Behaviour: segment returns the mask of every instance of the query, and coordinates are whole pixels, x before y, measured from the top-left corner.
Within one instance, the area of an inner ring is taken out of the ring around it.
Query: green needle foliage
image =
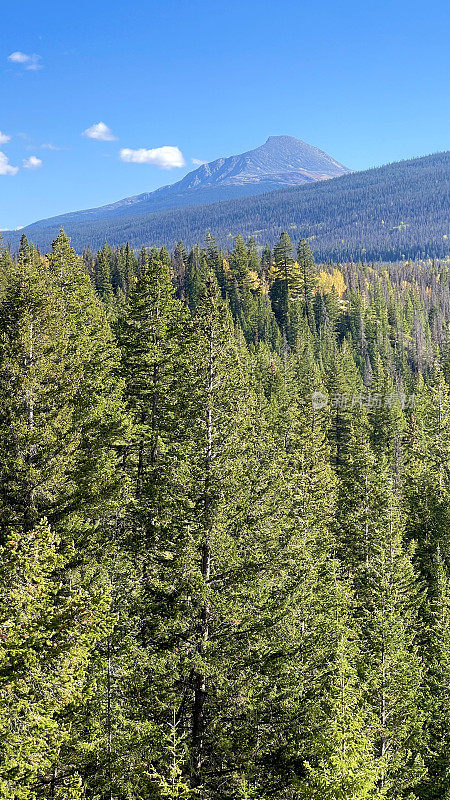
[[[273,251],[239,235],[222,250],[211,233],[188,253],[180,241],[172,253],[152,246],[135,253],[129,245],[76,255],[63,231],[44,257],[24,237],[16,255],[0,248],[0,800],[439,800],[450,797],[450,539],[449,263],[445,262],[315,264],[308,240],[295,245],[284,232]]]

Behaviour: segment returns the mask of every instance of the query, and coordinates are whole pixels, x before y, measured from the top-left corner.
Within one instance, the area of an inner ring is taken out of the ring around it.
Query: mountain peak
[[[306,143],[296,137],[289,135],[272,135],[267,138],[265,144],[268,144],[269,142],[280,143],[286,142],[289,143],[299,143],[304,144]]]
[[[287,161],[295,173],[297,167],[306,170],[305,178],[315,180],[332,177],[350,172],[348,168],[338,162],[326,153],[318,148],[290,135],[271,135],[262,146],[251,152],[269,153],[281,162]]]
[[[310,182],[338,176],[351,171],[318,148],[290,135],[271,135],[263,145],[242,154],[218,159],[203,165],[174,185],[196,188],[208,186],[270,184],[267,189]]]

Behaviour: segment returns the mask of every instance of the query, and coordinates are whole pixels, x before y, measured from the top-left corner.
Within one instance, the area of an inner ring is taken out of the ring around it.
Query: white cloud
[[[0,146],[9,142],[11,138],[11,136],[5,134],[0,131]]]
[[[26,54],[22,52],[18,51],[14,52],[8,56],[8,60],[15,63],[27,63],[31,57]]]
[[[200,166],[205,164],[208,163],[207,161],[195,158],[192,158],[192,163],[197,166]]]
[[[25,169],[34,170],[40,168],[42,165],[43,161],[35,156],[31,156],[28,158],[23,160],[23,166]]]
[[[0,151],[0,176],[5,175],[16,175],[19,168],[9,164],[9,159],[4,153]]]
[[[41,60],[41,56],[37,54],[27,54],[20,51],[15,51],[8,56],[8,60],[13,63],[22,65],[25,69],[30,70],[38,70],[42,68]]]
[[[181,167],[185,165],[185,161],[182,152],[178,147],[170,146],[165,146],[148,150],[143,148],[135,150],[127,148],[121,149],[120,154],[121,161],[142,164],[152,164],[163,169],[171,169],[177,167]]]
[[[82,135],[89,138],[99,141],[115,141],[117,138],[110,129],[105,123],[100,121],[99,123],[94,124],[85,130]]]

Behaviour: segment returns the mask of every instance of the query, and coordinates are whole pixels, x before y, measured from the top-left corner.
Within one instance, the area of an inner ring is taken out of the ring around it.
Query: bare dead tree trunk
[[[195,673],[194,690],[193,731],[194,763],[194,774],[197,780],[201,772],[204,755],[205,713],[204,709],[206,698],[206,675],[204,671]],[[207,600],[203,606],[201,612],[199,651],[202,655],[205,650],[205,646],[209,636],[210,605]],[[205,582],[209,581],[211,568],[211,548],[207,541],[202,548],[202,558],[201,569]]]
[[[28,353],[25,355],[24,362],[28,372],[28,385],[26,393],[26,402],[27,406],[26,410],[27,416],[29,441],[27,447],[25,455],[26,460],[30,465],[36,453],[36,445],[32,443],[35,425],[34,413],[35,409],[35,391],[32,381],[33,379],[32,374],[34,359],[34,348],[35,328],[34,324],[33,311],[31,310],[31,315],[28,332],[29,334]],[[34,488],[30,485],[28,493],[28,509],[27,513],[31,526],[33,523],[33,515],[32,510],[35,503],[35,493]]]
[[[55,792],[57,776],[57,767],[56,762],[53,767],[52,775],[51,779],[50,788],[50,796],[51,800],[54,800],[55,796]]]
[[[153,368],[153,384],[152,407],[152,441],[150,455],[150,461],[153,466],[156,462],[158,457],[158,431],[159,425],[158,412],[159,414],[158,403],[159,365],[156,363]]]

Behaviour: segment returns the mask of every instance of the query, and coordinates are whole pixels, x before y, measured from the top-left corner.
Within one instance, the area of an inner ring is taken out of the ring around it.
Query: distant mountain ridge
[[[180,239],[188,247],[198,242],[204,244],[206,232],[211,232],[222,247],[230,246],[237,234],[254,237],[259,245],[274,244],[282,231],[287,230],[294,241],[302,237],[308,238],[318,261],[381,260],[392,261],[404,258],[427,257],[450,258],[450,152],[444,152],[335,177],[331,180],[320,180],[261,193],[261,184],[245,183],[245,196],[228,196],[227,191],[242,191],[242,185],[226,185],[234,166],[229,162],[224,172],[225,160],[220,159],[199,172],[195,170],[169,189],[165,196],[166,207],[147,211],[144,202],[133,203],[133,197],[113,205],[113,213],[94,216],[88,212],[42,221],[17,232],[6,233],[5,239],[15,249],[23,232],[44,251],[48,250],[62,224],[79,253],[85,247],[100,248],[106,239],[112,246],[128,242],[134,249],[146,245],[173,247]],[[179,185],[195,180],[196,173],[202,176],[203,185],[207,180],[221,180],[220,196],[225,198],[219,202],[202,201],[183,206],[179,197],[217,197],[217,186],[180,189]],[[241,163],[235,174],[241,181],[257,172],[258,147],[256,156],[246,168]],[[266,147],[264,187],[268,178],[270,147]],[[259,189],[254,197],[248,189],[254,184]],[[149,195],[151,199],[164,194],[162,189]],[[171,205],[168,199],[171,191],[175,196]],[[235,165],[241,157],[232,157]]]
[[[182,208],[171,208],[145,214],[120,215],[74,223],[66,222],[64,226],[78,252],[84,247],[100,248],[106,239],[112,246],[127,242],[135,248],[148,245],[173,247],[180,239],[188,247],[198,242],[204,244],[206,232],[211,232],[222,247],[232,246],[235,235],[253,236],[259,245],[274,244],[282,231],[287,230],[294,241],[307,237],[318,261],[381,260],[391,261],[412,257],[450,257],[450,152],[445,152],[308,184],[280,189],[265,194]],[[25,228],[26,235],[44,251],[49,248],[58,231],[58,225]],[[13,247],[17,246],[22,230],[4,237]]]
[[[253,150],[240,155],[220,159],[203,165],[176,184],[179,187],[194,189],[200,187],[230,185],[242,185],[268,183],[272,184],[272,188],[277,188],[282,185],[296,185],[306,182],[326,179],[347,173],[349,169],[336,161],[327,154],[317,148],[291,136],[270,136],[264,144]]]
[[[78,227],[114,219],[139,216],[167,209],[189,207],[260,194],[283,187],[300,185],[336,177],[351,171],[319,149],[291,136],[272,136],[260,147],[241,154],[218,159],[200,166],[174,184],[162,187],[154,191],[126,198],[101,207],[72,212],[32,223],[21,231],[44,247],[48,247],[54,235],[62,225],[76,241]],[[18,239],[16,232],[6,232],[6,239],[13,243]]]

